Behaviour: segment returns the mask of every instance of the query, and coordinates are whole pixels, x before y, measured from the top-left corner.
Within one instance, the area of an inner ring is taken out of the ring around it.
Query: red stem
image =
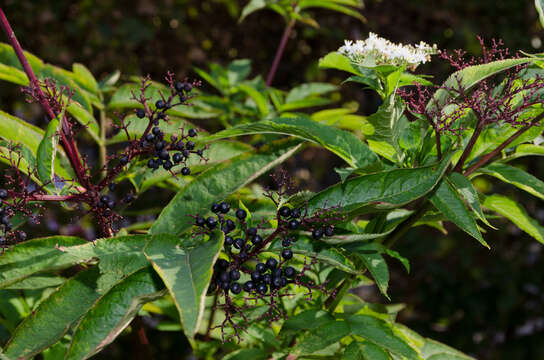
[[[484,127],[482,123],[478,121],[478,124],[474,131],[473,135],[471,137],[467,146],[463,152],[454,169],[452,170],[455,172],[462,172],[462,170],[464,163],[469,156],[476,142]]]
[[[0,25],[14,51],[26,74],[29,79],[31,88],[36,90],[41,105],[51,119],[56,118],[55,114],[49,105],[38,81],[25,55],[23,50],[16,37],[2,8],[0,8]],[[62,122],[61,140],[66,153],[80,183],[85,186],[89,186],[76,146],[73,139],[70,135],[67,122],[66,117],[63,117]]]
[[[274,78],[281,59],[287,43],[290,34],[295,24],[295,20],[293,18],[289,23],[284,32],[279,45],[271,68],[267,76],[266,85],[270,86]]]

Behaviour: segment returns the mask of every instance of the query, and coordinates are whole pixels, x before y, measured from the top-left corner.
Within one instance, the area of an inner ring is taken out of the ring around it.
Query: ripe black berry
[[[206,220],[206,224],[208,228],[212,229],[216,227],[218,222],[216,218],[214,217],[208,217]]]
[[[289,229],[294,230],[296,230],[298,228],[299,224],[300,224],[298,220],[296,220],[292,219],[294,220],[290,220],[288,224]]]
[[[240,284],[236,282],[235,282],[230,285],[230,291],[235,294],[239,294],[242,290],[242,288]]]
[[[237,249],[242,249],[242,248],[244,245],[244,240],[240,238],[238,238],[234,240],[234,247]]]
[[[319,229],[314,229],[312,232],[312,237],[317,240],[321,239],[323,236],[323,230],[318,228]]]
[[[110,201],[110,197],[107,195],[103,195],[100,197],[100,201],[105,204],[106,204]]]
[[[238,209],[235,214],[237,218],[241,220],[245,219],[247,215],[246,211],[242,209]]]
[[[220,285],[220,288],[226,291],[230,288],[230,283],[228,282],[220,282],[219,287]]]
[[[126,203],[130,203],[134,201],[134,196],[131,194],[126,194],[124,198],[124,202]]]
[[[161,132],[160,128],[156,127],[155,126],[152,130],[153,135],[159,135]]]
[[[183,155],[180,153],[175,153],[173,156],[173,160],[176,164],[181,162],[183,159]]]
[[[173,165],[171,161],[170,160],[166,160],[163,165],[163,168],[168,171],[169,170],[173,167]]]
[[[0,218],[0,222],[4,225],[6,225],[6,226],[10,224],[10,220],[8,215],[5,215]]]
[[[198,149],[196,152],[197,155],[199,156],[203,156],[203,150],[202,149]]]
[[[262,283],[261,283],[257,285],[257,292],[258,292],[263,295],[267,293],[268,289],[267,285],[266,285]]]
[[[276,267],[278,263],[276,259],[272,258],[268,258],[266,262],[266,265],[269,269],[274,270]]]
[[[155,104],[157,109],[161,109],[165,108],[166,104],[163,100],[158,100]]]
[[[294,268],[290,266],[286,266],[284,270],[284,275],[289,278],[291,278],[295,276],[296,272]]]
[[[180,92],[184,90],[184,88],[185,88],[183,83],[178,81],[178,82],[175,83],[175,87],[176,91]]]
[[[230,205],[228,203],[224,202],[223,202],[221,203],[220,204],[220,212],[224,214],[228,213],[230,209]]]
[[[184,88],[186,92],[190,92],[191,91],[193,87],[192,84],[191,84],[187,82],[184,84]]]
[[[287,260],[291,259],[293,257],[293,253],[292,250],[288,249],[284,249],[282,252],[282,257]]]
[[[236,228],[236,224],[230,219],[229,218],[226,222],[226,225],[229,231],[231,231],[235,229]]]
[[[107,206],[109,209],[113,209],[115,206],[115,201],[111,200],[109,202],[108,200]]]
[[[185,149],[192,150],[195,148],[195,143],[191,141],[187,141],[185,147],[187,148]]]
[[[263,282],[267,284],[271,284],[272,280],[272,276],[269,274],[265,274],[263,277]]]
[[[155,143],[155,148],[158,152],[159,151],[165,148],[166,144],[164,141],[157,141],[159,142]]]
[[[190,137],[194,137],[197,136],[197,132],[196,129],[192,128],[193,129],[189,129],[188,134]]]
[[[266,270],[266,265],[262,263],[257,263],[256,268],[257,271],[261,273],[264,273]]]
[[[253,271],[251,274],[251,279],[255,282],[259,282],[262,278],[262,276],[260,272],[258,271]]]
[[[0,199],[4,200],[7,199],[8,195],[8,194],[7,190],[3,189],[0,189]]]
[[[280,216],[281,215],[283,217],[289,217],[291,214],[291,209],[289,207],[285,206],[284,206],[279,209]]]
[[[189,175],[191,173],[189,168],[187,167],[183,167],[181,170],[181,174],[185,176]]]
[[[168,151],[166,149],[162,149],[159,154],[160,155],[158,155],[160,159],[164,160],[168,160],[170,157]]]
[[[327,226],[325,229],[325,235],[329,237],[334,235],[334,228],[331,226]]]
[[[220,209],[219,208],[219,204],[215,203],[213,203],[211,207],[211,211],[214,213],[218,213]]]
[[[254,245],[258,245],[262,243],[263,240],[261,236],[260,235],[256,235],[252,237],[252,241]]]
[[[219,268],[224,269],[228,268],[229,264],[229,262],[227,260],[223,259],[218,259],[216,263],[216,266]]]
[[[290,238],[286,238],[282,240],[282,245],[283,247],[287,247],[291,245],[291,240]]]
[[[257,228],[253,227],[252,227],[247,230],[247,235],[250,236],[255,236],[257,233]]]
[[[231,279],[235,281],[240,279],[240,272],[238,270],[234,269],[230,271],[230,275],[229,273]]]
[[[27,234],[23,231],[18,231],[16,235],[18,240],[21,241],[25,241],[27,238]]]
[[[224,241],[225,245],[232,245],[234,243],[234,239],[230,236],[226,236]]]
[[[274,277],[272,280],[272,285],[277,288],[281,287],[281,277]]]
[[[219,276],[220,281],[225,282],[229,282],[230,280],[230,274],[227,272],[221,272]]]
[[[152,168],[151,169],[155,168],[155,163],[154,159],[149,159],[147,164],[148,168]]]
[[[113,182],[111,182],[108,186],[108,187],[110,191],[114,191],[115,189],[116,184]]]
[[[294,218],[299,218],[301,216],[301,212],[300,210],[295,208],[291,210],[291,217]]]
[[[239,256],[239,258],[243,261],[247,260],[248,256],[248,253],[244,251],[241,251],[238,256]]]
[[[243,287],[244,291],[249,292],[254,289],[254,285],[253,281],[247,281],[244,285]]]
[[[274,277],[281,277],[282,273],[282,269],[278,268],[274,270],[273,270],[271,275]]]
[[[137,109],[136,114],[138,118],[144,118],[145,116],[146,115],[144,110],[142,109]]]
[[[128,157],[126,155],[122,155],[124,156],[121,156],[120,160],[120,164],[123,166],[127,164],[129,161]]]
[[[205,225],[206,221],[205,220],[202,216],[199,216],[196,218],[196,222],[195,222],[197,226],[201,226],[201,227]]]

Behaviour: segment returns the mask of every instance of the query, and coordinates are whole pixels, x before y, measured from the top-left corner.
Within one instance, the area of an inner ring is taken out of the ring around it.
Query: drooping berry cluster
[[[228,202],[213,203],[210,210],[215,214],[207,217],[200,215],[194,216],[198,234],[208,233],[219,228],[225,234],[224,243],[224,255],[216,262],[209,291],[218,293],[223,300],[219,301],[216,306],[222,308],[225,313],[225,319],[220,326],[223,340],[228,340],[231,336],[225,337],[224,329],[228,324],[235,330],[234,335],[240,340],[239,332],[247,323],[243,310],[267,305],[268,309],[258,320],[267,319],[271,321],[277,320],[285,315],[278,305],[280,297],[292,295],[288,290],[293,286],[307,288],[307,294],[311,299],[313,289],[327,293],[324,283],[318,284],[311,280],[307,273],[316,261],[316,257],[296,256],[297,248],[296,244],[302,236],[308,238],[310,233],[314,239],[318,240],[325,236],[334,236],[334,228],[332,223],[338,221],[337,217],[327,215],[329,211],[318,210],[309,215],[308,209],[301,210],[277,203],[274,198],[270,197],[278,207],[275,216],[276,228],[268,226],[271,222],[264,218],[257,222],[250,218],[246,210],[241,208],[232,212]],[[236,315],[243,319],[241,324],[233,319]],[[234,302],[244,301],[240,306]]]

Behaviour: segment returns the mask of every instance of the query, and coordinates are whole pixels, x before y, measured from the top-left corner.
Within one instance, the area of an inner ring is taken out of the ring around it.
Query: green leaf
[[[444,180],[440,184],[430,199],[431,203],[447,217],[451,221],[464,231],[479,241],[483,245],[489,249],[489,246],[482,237],[475,220],[464,204],[459,195],[448,181]]]
[[[363,131],[371,149],[378,153],[380,148],[374,146],[374,144],[384,142],[392,146],[395,150],[399,158],[401,155],[401,150],[399,146],[399,139],[402,132],[409,124],[406,118],[402,116],[404,109],[404,103],[393,93],[390,97],[385,100],[376,113],[366,118],[368,126],[365,126]]]
[[[231,87],[235,86],[243,80],[247,78],[251,71],[251,59],[237,59],[228,64],[227,69],[227,76],[229,84]]]
[[[514,160],[514,159],[526,156],[544,156],[544,146],[542,146],[531,144],[519,144],[516,148],[514,153],[498,161],[505,161],[503,162]]]
[[[314,329],[324,325],[331,322],[335,321],[334,317],[326,311],[317,309],[313,309],[309,310],[306,310],[294,316],[289,317],[284,323],[281,331],[296,331]]]
[[[265,8],[267,5],[266,0],[250,0],[250,1],[243,9],[240,17],[238,22],[242,22],[247,16],[256,11]]]
[[[409,360],[421,360],[421,358],[415,350],[411,347],[399,336],[394,333],[391,325],[382,320],[376,318],[372,316],[364,315],[352,315],[347,321],[350,325],[352,333],[362,337],[374,344],[387,350],[396,355],[404,357]]]
[[[222,360],[264,360],[269,359],[269,352],[263,349],[254,348],[248,349],[240,349],[226,355]]]
[[[495,229],[488,221],[485,216],[481,208],[480,202],[476,191],[469,180],[461,174],[456,172],[454,172],[448,175],[448,179],[454,187],[468,204],[480,220],[490,227]]]
[[[530,217],[522,206],[517,202],[507,197],[497,194],[486,197],[483,203],[483,206],[498,213],[508,219],[520,228],[538,241],[544,244],[544,228],[535,220]]]
[[[39,178],[45,184],[54,182],[54,160],[56,156],[58,141],[59,119],[64,118],[64,112],[61,112],[57,118],[50,120],[43,138],[38,147],[36,165]]]
[[[350,328],[347,322],[333,320],[313,329],[305,336],[300,339],[293,351],[294,353],[299,355],[308,354],[312,354],[329,346],[340,341],[341,339],[350,334]]]
[[[451,160],[451,155],[444,158],[441,163],[430,166],[410,169],[395,169],[349,179],[342,184],[336,184],[313,196],[309,201],[308,206],[311,211],[316,209],[339,205],[344,212],[356,211],[361,212],[373,209],[387,209],[396,208],[422,197],[428,193],[438,184]]]
[[[389,272],[387,264],[381,254],[383,248],[381,244],[371,243],[354,243],[345,248],[350,252],[357,255],[372,275],[380,291],[386,298],[390,300],[389,296],[387,295],[387,291],[389,279]]]
[[[348,72],[358,76],[364,76],[360,71],[356,69],[347,57],[337,52],[331,52],[324,57],[319,60],[318,66],[321,68],[326,68],[339,70]]]
[[[514,59],[509,59],[494,61],[486,64],[470,66],[456,72],[449,76],[443,86],[436,91],[432,99],[428,103],[427,107],[442,107],[454,93],[446,89],[459,89],[461,86],[466,92],[483,80],[516,66],[535,61],[533,58],[516,58]]]
[[[427,338],[424,339],[424,344],[420,350],[421,356],[426,360],[475,360],[475,359],[466,355],[459,351],[437,341]]]
[[[346,348],[344,352],[342,360],[389,360],[391,359],[387,352],[378,346],[372,343],[365,341],[357,342],[359,341],[352,341]]]
[[[56,287],[60,285],[66,281],[66,279],[62,277],[54,275],[38,275],[36,276],[31,276],[21,281],[15,283],[9,286],[5,287],[5,289],[30,290],[37,289],[41,289],[49,287]]]
[[[167,287],[178,309],[184,330],[187,336],[192,338],[198,330],[204,312],[206,294],[213,272],[213,266],[223,245],[223,234],[215,231],[209,240],[191,249],[183,249],[183,241],[176,237],[164,235],[160,237],[155,237],[147,245],[144,250],[146,256]]]
[[[309,8],[313,7],[329,9],[358,19],[363,22],[366,22],[366,18],[358,11],[346,6],[341,5],[343,2],[331,0],[328,1],[324,0],[302,0],[298,2],[298,7],[301,9]]]
[[[513,185],[541,199],[544,199],[544,182],[530,174],[516,167],[498,163],[493,163],[477,170],[478,172],[495,177],[505,182]]]
[[[290,103],[300,101],[305,99],[311,96],[319,95],[334,91],[338,89],[338,87],[334,85],[326,83],[306,83],[301,85],[294,87],[287,95],[285,99],[285,103]]]
[[[359,274],[360,272],[351,260],[337,248],[324,246],[321,244],[314,242],[305,236],[299,236],[297,241],[292,243],[290,249],[296,254],[304,255],[309,257],[314,258],[318,261],[334,267],[347,273],[354,274]],[[278,252],[283,249],[281,242],[281,238],[271,244],[268,250]]]
[[[541,26],[544,27],[544,1],[542,0],[535,0],[535,6],[539,15],[539,18]]]
[[[256,152],[252,151],[219,164],[202,173],[180,191],[176,195],[164,209],[149,231],[154,234],[165,233],[179,235],[192,226],[195,221],[187,214],[204,214],[209,212],[209,206],[215,201],[220,201],[293,155],[299,148],[294,141],[280,141],[264,147]]]
[[[83,126],[96,143],[101,144],[101,140],[99,136],[99,127],[98,123],[92,114],[93,113],[88,111],[82,106],[76,102],[70,102],[66,109],[69,114],[73,116],[73,118]]]
[[[65,359],[86,359],[101,351],[106,346],[112,342],[129,324],[144,304],[157,299],[165,295],[165,291],[161,291],[154,276],[153,271],[149,268],[145,268],[129,276],[114,286],[96,301],[80,321],[73,335],[72,342]]]
[[[96,94],[99,93],[99,88],[98,84],[96,80],[92,74],[89,69],[82,64],[78,63],[74,63],[72,66],[72,70],[74,75],[73,78],[77,83],[87,90],[92,92]]]
[[[101,295],[97,290],[96,285],[99,275],[98,268],[95,267],[81,272],[74,277],[68,280],[45,300],[41,303],[37,309],[18,326],[5,348],[5,354],[10,357],[21,359],[29,359],[57,341],[64,335],[93,304]]]
[[[23,280],[37,273],[55,270],[65,269],[81,261],[81,258],[66,253],[59,249],[70,246],[88,244],[90,243],[83,239],[75,237],[56,236],[52,237],[34,239],[15,245],[7,252],[0,257],[0,288],[4,288]]]
[[[240,84],[236,87],[244,92],[254,100],[257,106],[262,117],[266,117],[268,114],[268,103],[266,97],[260,92],[255,88],[247,84]]]
[[[29,81],[24,71],[17,69],[17,68],[0,63],[0,79],[23,86],[28,86]]]
[[[278,107],[278,112],[282,113],[285,117],[290,115],[286,113],[290,111],[299,110],[305,108],[322,106],[330,104],[333,100],[327,98],[317,97],[310,97],[305,99],[288,103],[283,104]]]
[[[10,66],[23,71],[22,65],[20,63],[11,45],[6,43],[0,43],[0,63]],[[24,50],[24,54],[34,72],[39,73],[44,65],[43,61],[34,55]]]
[[[204,141],[209,141],[237,136],[268,133],[283,134],[298,137],[319,144],[337,155],[346,161],[350,166],[359,168],[380,169],[381,165],[379,159],[368,147],[364,142],[351,133],[333,127],[318,123],[309,119],[300,117],[301,118],[277,118],[269,121],[265,121],[249,124],[239,125],[207,137]]]

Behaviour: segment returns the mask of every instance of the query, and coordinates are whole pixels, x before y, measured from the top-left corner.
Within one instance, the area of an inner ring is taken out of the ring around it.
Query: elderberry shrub
[[[258,222],[253,219],[245,208],[232,209],[227,202],[215,202],[210,206],[211,216],[194,215],[195,234],[208,234],[215,229],[220,229],[225,235],[224,246],[221,258],[216,263],[208,292],[217,292],[219,300],[216,306],[224,309],[226,319],[220,326],[224,342],[235,336],[240,340],[239,331],[248,323],[244,314],[247,310],[261,306],[268,306],[268,310],[256,319],[274,321],[286,315],[277,305],[281,297],[291,295],[292,287],[305,288],[310,298],[314,289],[330,295],[324,283],[319,284],[315,282],[306,274],[316,261],[316,256],[295,256],[297,239],[302,235],[312,234],[315,240],[327,236],[334,236],[334,224],[340,220],[339,216],[329,215],[331,209],[319,209],[310,214],[307,209],[301,209],[282,206],[278,208],[272,219],[262,219]],[[225,327],[229,325],[234,328],[234,335],[229,335],[225,338]],[[235,304],[237,298],[245,304],[241,306]],[[269,220],[275,220],[277,225],[271,228],[268,224],[274,223]],[[232,320],[241,317],[239,321]],[[276,201],[269,196],[277,205]]]

